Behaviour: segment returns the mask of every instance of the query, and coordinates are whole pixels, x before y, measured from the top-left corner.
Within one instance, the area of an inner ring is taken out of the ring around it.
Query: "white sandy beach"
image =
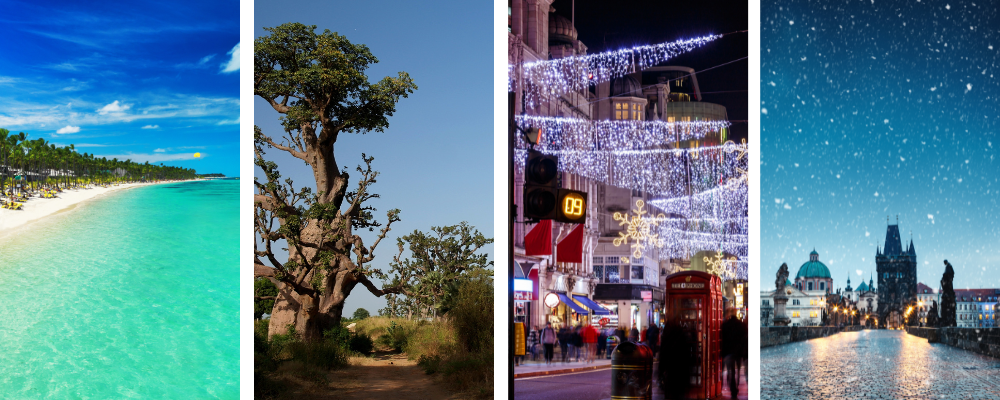
[[[102,187],[93,187],[86,189],[75,189],[67,190],[59,194],[57,198],[48,199],[44,198],[32,198],[24,203],[23,210],[16,210],[0,209],[0,234],[71,207],[84,201],[98,197],[111,192],[149,185],[164,183],[174,183],[178,181],[167,181],[169,182],[123,184],[106,188]]]

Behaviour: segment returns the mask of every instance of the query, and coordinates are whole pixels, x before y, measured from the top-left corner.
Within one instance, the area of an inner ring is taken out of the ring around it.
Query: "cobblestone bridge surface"
[[[937,343],[929,344],[926,339],[910,335],[903,331],[866,330],[858,332],[846,332],[822,338],[761,349],[761,399],[932,399],[1000,399],[1000,360]]]

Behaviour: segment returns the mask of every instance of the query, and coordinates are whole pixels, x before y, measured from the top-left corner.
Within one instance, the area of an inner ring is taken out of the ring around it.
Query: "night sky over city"
[[[825,6],[807,2],[761,3],[761,138],[761,283],[767,291],[781,262],[788,263],[791,280],[814,247],[833,275],[835,289],[844,287],[849,273],[854,288],[875,272],[876,245],[885,243],[887,216],[892,224],[898,222],[905,249],[911,234],[918,258],[918,281],[938,289],[946,258],[955,268],[954,288],[1000,288],[1000,211],[997,200],[1000,196],[1000,100],[1000,20],[996,7],[988,2],[915,0],[904,4],[876,0],[828,2]]]
[[[718,12],[720,4],[700,2],[681,3],[654,1],[624,3],[586,0],[575,0],[575,26],[578,32],[578,39],[588,47],[588,54],[692,38],[713,34],[724,34],[746,30],[748,17],[746,3],[727,7],[724,13]],[[687,66],[695,69],[704,101],[724,106],[733,125],[731,129],[734,141],[747,137],[748,69],[748,35],[744,33],[732,33],[692,51],[676,57],[661,65]],[[557,0],[552,2],[557,14],[573,20],[573,0]]]

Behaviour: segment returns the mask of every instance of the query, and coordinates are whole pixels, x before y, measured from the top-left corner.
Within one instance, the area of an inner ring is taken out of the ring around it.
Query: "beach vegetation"
[[[166,180],[194,179],[196,174],[194,169],[134,162],[129,159],[125,160],[98,158],[92,154],[77,152],[75,145],[58,146],[49,142],[42,138],[31,139],[23,132],[15,134],[6,129],[0,128],[0,204],[21,203],[32,197],[45,198],[55,198],[62,190],[100,185],[104,186],[117,184]]]

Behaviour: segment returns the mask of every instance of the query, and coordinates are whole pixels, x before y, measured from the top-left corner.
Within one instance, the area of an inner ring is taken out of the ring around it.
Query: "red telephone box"
[[[723,366],[719,355],[720,349],[720,328],[723,321],[723,308],[721,280],[718,276],[698,271],[684,271],[670,275],[666,278],[665,299],[664,304],[667,321],[676,319],[692,339],[696,338],[693,350],[697,365],[692,373],[690,398],[699,399],[719,398],[722,389],[721,374]]]

